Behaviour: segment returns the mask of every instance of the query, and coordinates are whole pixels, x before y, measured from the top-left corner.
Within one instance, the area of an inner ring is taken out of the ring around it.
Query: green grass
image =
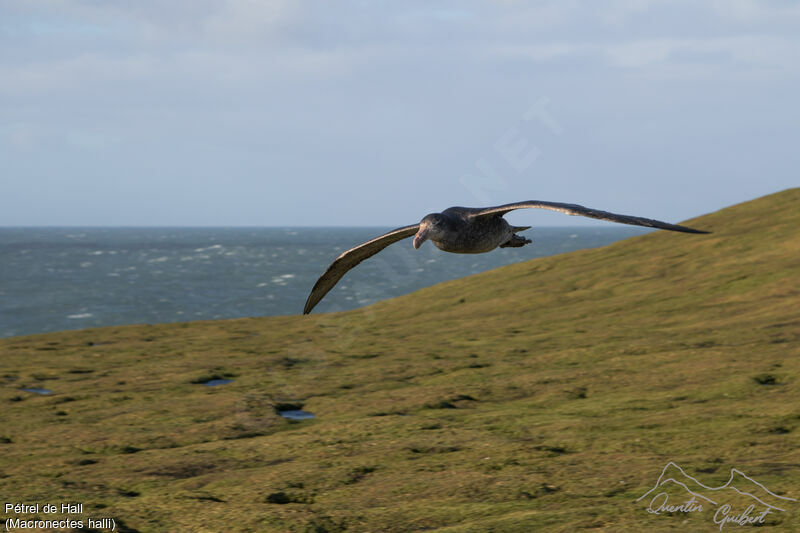
[[[797,386],[800,363],[800,189],[791,189],[692,220],[687,225],[715,232],[709,236],[656,232],[601,248],[525,262],[443,284],[361,309],[342,313],[107,328],[0,339],[0,481],[5,502],[84,502],[83,518],[114,517],[121,531],[529,531],[632,530],[719,531],[709,512],[653,516],[634,500],[650,489],[669,460],[709,485],[721,485],[736,467],[777,493],[800,498],[800,393]],[[800,502],[770,516],[770,530],[800,531]],[[279,417],[276,408],[301,405],[318,418],[296,422]],[[53,389],[54,395],[40,396],[20,391],[21,386]],[[205,387],[201,382],[221,378],[235,380],[221,387]]]

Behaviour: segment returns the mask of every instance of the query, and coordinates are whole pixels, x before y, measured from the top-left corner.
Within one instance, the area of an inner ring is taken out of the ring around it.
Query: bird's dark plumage
[[[391,231],[344,252],[334,261],[314,285],[305,305],[304,314],[308,314],[324,296],[341,278],[344,274],[364,260],[374,255],[393,243],[413,235],[419,230],[419,224],[397,228]]]
[[[413,247],[417,248],[426,240],[430,240],[441,250],[456,253],[484,253],[499,247],[520,247],[532,241],[515,234],[530,227],[511,227],[502,216],[513,210],[525,208],[539,208],[557,211],[567,214],[583,216],[627,224],[663,229],[681,232],[703,234],[708,232],[656,220],[601,211],[574,204],[540,201],[526,201],[485,208],[451,207],[440,213],[432,213],[423,218],[419,224],[400,227],[344,252],[333,262],[318,280],[312,289],[304,308],[304,314],[308,314],[317,304],[350,269],[395,242],[414,235]]]

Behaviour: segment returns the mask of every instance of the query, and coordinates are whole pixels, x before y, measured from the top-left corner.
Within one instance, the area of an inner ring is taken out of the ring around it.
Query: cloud
[[[712,0],[710,4],[717,15],[723,19],[732,19],[748,23],[773,22],[786,22],[790,20],[796,22],[800,17],[800,4],[792,0]]]
[[[538,2],[447,2],[434,8],[419,2],[375,5],[361,2],[313,3],[286,0],[260,1],[178,0],[166,3],[159,2],[10,0],[0,8],[8,14],[0,25],[0,41],[15,52],[0,60],[0,75],[15,82],[0,89],[5,92],[68,90],[82,83],[131,82],[143,79],[173,79],[181,76],[216,86],[218,82],[247,84],[287,77],[301,79],[348,75],[376,64],[410,59],[448,57],[465,64],[499,57],[522,58],[541,63],[577,59],[625,68],[643,68],[705,57],[786,69],[797,58],[798,36],[791,34],[762,33],[756,28],[731,27],[726,34],[708,34],[709,20],[729,18],[754,20],[756,25],[786,17],[796,17],[800,9],[792,4],[738,0],[697,4],[682,2],[682,10],[675,9],[676,3],[654,0],[617,0],[600,4],[575,0]],[[651,19],[678,19],[680,36],[670,34],[671,25],[659,25]],[[647,29],[646,35],[637,35],[639,25]]]
[[[630,68],[640,68],[668,62],[677,63],[693,63],[700,62],[723,67],[732,63],[737,63],[741,66],[754,66],[781,69],[790,68],[797,64],[799,48],[796,39],[766,35],[745,35],[733,37],[698,39],[666,39],[631,41],[619,44],[604,45],[605,54],[610,63],[615,66]]]

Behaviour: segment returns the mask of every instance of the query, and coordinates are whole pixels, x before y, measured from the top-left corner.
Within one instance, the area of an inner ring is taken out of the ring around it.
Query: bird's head
[[[419,248],[423,242],[429,239],[435,241],[441,240],[440,237],[446,230],[446,219],[441,213],[432,213],[424,217],[419,224],[419,228],[413,239],[413,245],[415,249]]]

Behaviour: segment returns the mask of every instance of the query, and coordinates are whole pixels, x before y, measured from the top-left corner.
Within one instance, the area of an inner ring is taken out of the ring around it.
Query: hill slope
[[[208,530],[295,531],[510,531],[598,529],[686,530],[718,531],[710,511],[653,516],[637,498],[650,489],[669,460],[710,486],[724,484],[734,466],[778,494],[798,498],[800,401],[796,378],[800,372],[800,189],[791,189],[685,222],[689,226],[714,231],[710,236],[655,232],[604,247],[516,264],[346,313],[94,329],[0,340],[4,369],[0,382],[0,473],[8,502],[85,503],[80,519],[113,517],[122,531]],[[800,503],[766,518],[780,530],[800,530]],[[276,409],[302,406],[318,418],[297,422],[279,417]],[[220,376],[234,382],[211,388],[199,383]],[[53,394],[39,397],[19,388],[48,388]],[[6,513],[12,519],[30,515]]]

